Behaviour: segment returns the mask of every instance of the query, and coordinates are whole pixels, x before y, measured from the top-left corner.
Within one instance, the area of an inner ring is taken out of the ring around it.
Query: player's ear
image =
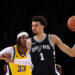
[[[45,27],[43,24],[42,26],[43,30]]]

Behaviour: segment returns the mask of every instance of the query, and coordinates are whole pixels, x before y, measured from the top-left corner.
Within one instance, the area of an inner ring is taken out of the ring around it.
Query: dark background
[[[41,1],[37,1],[37,0],[30,2],[32,1],[24,1],[26,0],[22,1],[13,0],[7,1],[9,0],[4,0],[2,1],[4,2],[0,3],[1,7],[0,7],[1,9],[0,10],[1,14],[0,19],[1,17],[0,28],[0,50],[1,50],[6,47],[11,46],[15,44],[16,44],[16,37],[19,32],[24,31],[28,32],[31,38],[33,35],[31,31],[31,18],[36,15],[41,15],[45,17],[46,17],[46,18],[48,22],[47,28],[45,30],[46,34],[47,33],[55,34],[61,38],[61,40],[69,46],[72,47],[75,43],[75,32],[70,31],[67,26],[67,21],[70,16],[75,15],[75,1],[73,0],[54,0],[46,1],[48,0],[44,1],[45,0]],[[59,50],[57,46],[56,49],[56,61],[58,65],[59,63],[62,67],[63,71],[63,75],[75,75],[75,58],[72,58],[68,56]],[[4,64],[4,61],[0,61],[0,69],[2,64],[3,62]]]

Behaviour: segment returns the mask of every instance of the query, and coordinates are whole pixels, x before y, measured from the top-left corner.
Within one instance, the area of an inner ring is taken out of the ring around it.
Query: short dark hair
[[[33,18],[32,16],[32,21],[38,21],[43,25],[46,27],[47,25],[47,21],[45,17],[43,16],[34,16]]]

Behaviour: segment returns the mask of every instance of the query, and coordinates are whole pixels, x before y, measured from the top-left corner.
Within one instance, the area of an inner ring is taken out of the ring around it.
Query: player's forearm
[[[14,59],[10,59],[5,61],[8,63],[14,63]]]
[[[63,43],[59,37],[54,35],[52,38],[55,38],[53,39],[55,43],[55,45],[57,45],[60,49],[60,50],[67,54],[68,55],[72,57],[75,57],[75,47],[73,48],[71,48],[67,45]]]
[[[0,60],[4,60],[4,57],[2,56],[0,56]]]
[[[9,53],[5,53],[0,55],[0,60],[12,59],[11,58],[11,54]]]
[[[72,50],[72,54],[74,58],[75,56],[75,45],[74,45],[71,50]]]
[[[66,45],[67,44],[61,43],[63,44],[58,45],[60,49],[61,50],[68,55],[72,57],[74,57],[75,51],[75,50]]]
[[[0,56],[0,60],[4,60],[5,58],[4,54],[1,54]]]

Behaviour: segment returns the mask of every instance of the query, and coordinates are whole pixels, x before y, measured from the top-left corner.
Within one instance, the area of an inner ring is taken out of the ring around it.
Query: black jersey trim
[[[12,75],[12,73],[9,65],[8,63],[9,75]]]

